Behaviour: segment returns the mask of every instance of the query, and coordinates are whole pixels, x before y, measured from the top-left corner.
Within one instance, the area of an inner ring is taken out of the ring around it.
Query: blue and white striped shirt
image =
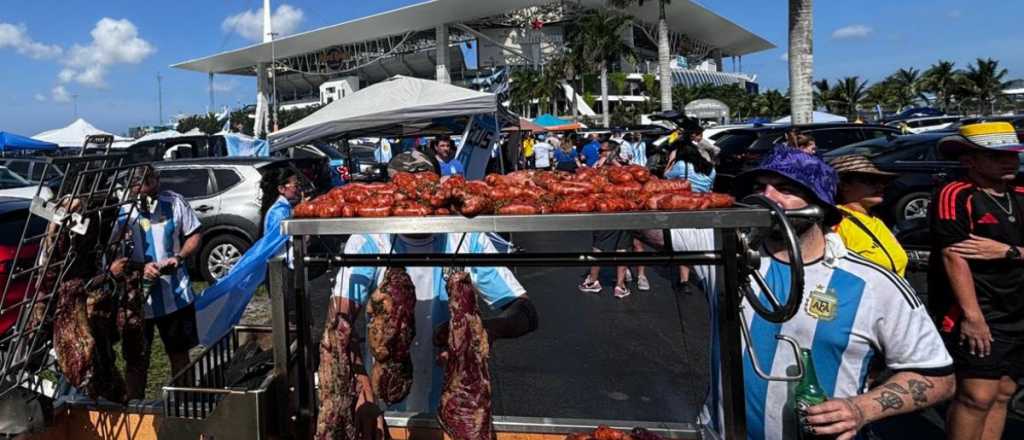
[[[437,409],[443,384],[443,371],[435,361],[437,353],[432,342],[434,328],[450,319],[446,283],[441,267],[408,267],[407,271],[416,287],[417,304],[415,313],[416,334],[412,351],[414,379],[408,398],[388,408],[395,411],[432,412]],[[447,253],[476,254],[501,252],[497,246],[508,243],[497,243],[487,234],[472,233],[468,234],[435,234],[420,238],[401,235],[352,235],[346,244],[345,254],[388,254]],[[502,267],[468,267],[471,279],[484,301],[491,307],[500,307],[525,294],[525,290],[509,269]],[[341,268],[336,279],[333,295],[349,299],[362,307],[383,278],[386,268],[380,267]],[[369,367],[373,363],[368,351],[364,350],[364,363]]]
[[[840,238],[834,234],[826,234],[826,257],[805,267],[805,288],[803,301],[796,316],[783,324],[771,323],[757,315],[744,299],[743,312],[761,368],[774,376],[793,375],[798,361],[789,346],[776,340],[778,334],[794,338],[802,348],[810,348],[819,381],[828,397],[837,398],[855,396],[863,390],[871,358],[881,355],[886,366],[894,370],[935,369],[949,367],[952,361],[933,323],[910,285],[904,279],[845,249]],[[744,349],[743,370],[748,438],[778,440],[796,437],[797,422],[792,404],[794,383],[764,381],[755,374],[751,358]],[[763,254],[760,272],[783,303],[789,295],[790,270],[787,264]],[[714,250],[711,230],[673,230],[673,247],[678,250]],[[720,367],[712,360],[713,388],[708,404],[713,412],[711,425],[720,427]],[[699,265],[696,269],[703,280],[715,280],[714,267]],[[717,360],[719,353],[717,328],[713,328],[712,358]],[[704,281],[710,299],[717,299],[717,283]],[[711,301],[713,327],[719,312],[716,301]],[[756,284],[750,285],[766,305],[766,299]]]
[[[114,231],[115,237],[126,224],[129,228],[132,250],[131,261],[143,263],[157,262],[178,254],[187,237],[201,228],[200,221],[192,208],[181,195],[169,190],[159,192],[154,206],[133,209],[129,206],[122,206]],[[153,284],[145,307],[145,318],[151,318],[167,315],[187,306],[193,302],[194,298],[187,269],[183,263],[174,273],[161,276],[159,282]]]

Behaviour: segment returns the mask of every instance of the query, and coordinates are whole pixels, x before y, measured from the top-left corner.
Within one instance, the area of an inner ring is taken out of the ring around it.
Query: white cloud
[[[105,87],[105,75],[111,66],[119,64],[138,64],[157,50],[150,43],[139,37],[137,27],[130,21],[125,19],[119,20],[105,17],[98,21],[91,33],[92,41],[88,46],[74,45],[68,52],[68,57],[64,62],[67,67],[58,74],[58,79],[64,83],[75,81],[81,84],[93,87]]]
[[[779,60],[784,62],[788,62],[789,60],[789,55],[788,51],[787,51],[780,55]]]
[[[867,26],[857,24],[859,25],[852,25],[836,29],[832,34],[832,38],[837,39],[847,39],[866,38],[873,32],[872,28]]]
[[[263,31],[263,8],[253,10],[247,10],[235,15],[225,18],[222,23],[222,30],[227,33],[234,32],[251,41],[262,41]],[[304,18],[304,12],[300,9],[287,4],[280,4],[270,17],[274,33],[285,35],[293,33],[297,30]]]
[[[27,28],[23,25],[17,25],[0,22],[0,49],[5,48],[12,48],[20,54],[27,56],[34,59],[52,59],[60,56],[63,51],[61,47],[57,45],[48,45],[34,41],[27,33]]]
[[[212,85],[213,91],[218,92],[229,92],[235,89],[239,85],[235,80],[231,79],[232,80],[215,80]]]
[[[34,99],[39,102],[44,102],[48,100],[48,98],[44,95],[40,93],[36,93],[34,96]]]
[[[71,96],[62,84],[54,87],[51,91],[51,96],[54,102],[66,103],[71,101]]]
[[[947,17],[953,19],[958,19],[962,17],[962,11],[958,9],[953,9],[955,10],[952,10],[947,13]]]

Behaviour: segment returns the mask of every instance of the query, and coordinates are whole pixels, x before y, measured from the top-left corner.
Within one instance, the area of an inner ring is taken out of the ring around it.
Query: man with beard
[[[998,439],[1002,437],[1009,401],[1017,389],[1016,381],[1024,372],[1024,297],[1020,288],[1024,282],[1024,214],[1024,188],[1012,184],[1019,167],[1018,153],[1024,150],[1012,126],[1004,121],[968,125],[961,128],[959,133],[942,139],[938,147],[945,156],[959,159],[967,171],[966,178],[947,184],[939,190],[930,207],[930,223],[933,240],[929,278],[930,293],[929,304],[955,362],[957,390],[946,421],[949,439]]]
[[[919,410],[948,398],[953,392],[952,361],[920,300],[905,280],[846,249],[839,237],[828,231],[842,218],[833,201],[838,179],[834,170],[816,157],[795,149],[776,148],[759,167],[737,176],[736,187],[743,194],[761,194],[785,209],[792,210],[816,206],[824,213],[823,219],[794,218],[790,220],[796,232],[804,265],[805,290],[798,314],[782,325],[765,321],[744,301],[741,311],[763,370],[774,376],[791,375],[798,361],[790,347],[775,340],[778,334],[794,338],[801,348],[810,349],[817,378],[829,400],[798,413],[793,403],[793,387],[787,382],[768,382],[755,375],[751,358],[744,352],[743,373],[749,438],[777,439],[796,438],[800,429],[812,434],[851,439],[868,423],[899,414]],[[783,303],[789,295],[790,266],[782,234],[776,231],[764,242],[759,270],[770,288]],[[711,230],[682,230],[673,238],[675,249],[694,251],[715,249]],[[862,394],[870,359],[878,355],[895,374],[879,386]],[[696,266],[709,296],[713,323],[717,323],[717,313],[731,313],[735,310],[718,310],[716,278],[710,266]],[[709,410],[720,411],[718,365],[712,364],[712,389]],[[713,328],[712,359],[715,364],[719,358],[717,330]],[[752,280],[749,287],[765,302],[763,291]],[[710,425],[721,427],[721,416],[714,413]]]

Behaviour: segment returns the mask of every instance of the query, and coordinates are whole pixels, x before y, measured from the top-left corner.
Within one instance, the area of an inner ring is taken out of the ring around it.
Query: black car
[[[926,133],[915,135],[901,136],[895,139],[884,148],[872,154],[868,154],[877,167],[881,170],[898,174],[894,181],[886,187],[883,205],[877,208],[880,216],[891,224],[899,224],[907,221],[926,217],[933,189],[950,179],[961,176],[963,172],[959,162],[948,160],[940,156],[937,150],[937,144],[947,133]]]
[[[788,125],[772,125],[730,130],[719,134],[714,141],[721,150],[717,169],[716,190],[726,192],[731,189],[731,181],[734,176],[758,164],[763,156],[777,144],[784,143],[786,132],[792,127]],[[843,123],[823,123],[797,126],[801,133],[813,136],[819,155],[841,147],[871,139],[882,138],[893,138],[899,135],[899,130],[887,126]]]

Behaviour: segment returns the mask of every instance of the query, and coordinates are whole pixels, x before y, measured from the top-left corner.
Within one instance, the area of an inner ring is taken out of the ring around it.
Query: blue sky
[[[169,64],[247,45],[261,0],[179,0],[175,2],[124,0],[8,0],[0,18],[0,53],[7,65],[0,77],[0,129],[28,135],[69,123],[73,118],[73,101],[77,101],[78,114],[101,128],[120,133],[132,125],[153,124],[158,118],[156,74],[163,76],[164,116],[205,111],[209,101],[206,75],[169,68]],[[940,58],[954,60],[961,68],[978,57],[996,57],[1015,79],[1024,76],[1024,31],[1018,22],[1024,15],[1024,1],[889,0],[827,1],[815,1],[815,77],[833,79],[854,74],[875,81],[898,68],[911,66],[923,69]],[[763,89],[787,87],[786,42],[787,7],[784,0],[701,0],[703,5],[773,42],[778,48],[743,58],[744,71],[757,74]],[[416,0],[331,1],[290,0],[273,2],[284,29],[294,32],[320,27],[409,4]],[[248,78],[217,77],[216,106],[253,102],[253,84]]]

